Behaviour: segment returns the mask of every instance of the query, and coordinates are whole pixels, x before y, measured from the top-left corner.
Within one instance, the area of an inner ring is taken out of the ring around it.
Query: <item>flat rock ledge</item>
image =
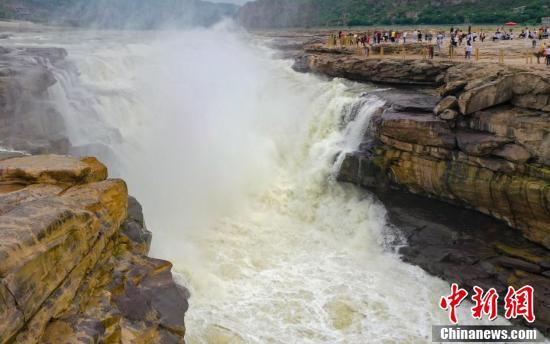
[[[184,317],[188,307],[188,291],[174,283],[169,262],[147,257],[152,234],[146,229],[139,203],[128,195],[125,182],[118,179],[107,179],[107,168],[94,158],[79,159],[60,155],[20,156],[13,153],[1,153],[0,161],[0,343],[184,343],[185,326]]]

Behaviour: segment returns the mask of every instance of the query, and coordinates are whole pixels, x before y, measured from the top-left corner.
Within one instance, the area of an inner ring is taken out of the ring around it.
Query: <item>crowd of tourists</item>
[[[420,30],[416,30],[411,32],[391,30],[385,31],[369,31],[362,33],[356,33],[339,31],[338,34],[331,34],[329,38],[333,45],[348,46],[356,45],[359,46],[360,44],[364,46],[368,45],[386,43],[397,43],[401,42],[405,43],[413,41],[418,42],[432,42],[434,37],[433,32],[424,32]]]
[[[481,29],[473,30],[469,26],[466,32],[459,28],[452,27],[448,32],[444,31],[424,30],[371,30],[364,32],[346,32],[342,31],[330,34],[328,45],[334,47],[361,47],[365,50],[365,54],[369,55],[370,49],[373,45],[388,44],[398,44],[417,43],[426,44],[428,56],[433,58],[434,47],[439,52],[443,51],[445,39],[448,39],[449,54],[454,55],[459,47],[464,46],[464,59],[471,59],[474,51],[474,43],[484,43],[489,35],[489,34]],[[544,45],[543,40],[550,38],[550,27],[530,28],[526,27],[516,36],[513,28],[507,28],[501,27],[496,29],[492,35],[492,41],[497,42],[503,40],[509,40],[520,39],[531,40],[532,48],[538,48],[536,55],[540,62],[540,57],[544,57],[548,65],[550,65],[550,43]]]

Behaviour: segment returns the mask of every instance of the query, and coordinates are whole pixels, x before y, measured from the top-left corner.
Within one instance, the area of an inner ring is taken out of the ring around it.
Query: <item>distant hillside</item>
[[[78,26],[92,26],[110,28],[136,28],[143,29],[156,28],[164,26],[175,26],[210,25],[227,16],[234,16],[239,7],[235,5],[222,3],[214,3],[198,0],[1,0],[0,7],[0,18],[26,20],[41,22],[68,24]]]
[[[381,24],[385,25],[414,24],[442,24],[471,22],[472,23],[503,23],[509,21],[514,21],[520,23],[540,23],[540,17],[550,16],[550,0],[391,0],[257,0],[246,4],[239,10],[239,17],[242,24],[248,28],[298,27],[347,25],[351,26]]]

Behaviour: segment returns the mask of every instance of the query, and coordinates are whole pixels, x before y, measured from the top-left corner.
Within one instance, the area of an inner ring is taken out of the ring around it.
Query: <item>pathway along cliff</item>
[[[124,176],[130,192],[142,202],[147,222],[154,235],[152,255],[172,261],[178,282],[186,286],[191,294],[185,319],[188,343],[291,343],[378,342],[430,342],[431,324],[447,324],[447,315],[436,306],[440,296],[448,293],[448,283],[402,261],[394,251],[405,243],[403,235],[386,221],[386,208],[364,189],[336,182],[336,173],[347,152],[355,152],[361,145],[370,120],[384,103],[376,87],[338,79],[328,79],[291,70],[292,62],[273,59],[271,51],[249,37],[224,25],[208,31],[136,33],[74,32],[18,33],[4,44],[11,48],[19,46],[55,46],[65,49],[69,55],[58,61],[42,60],[53,73],[44,102],[52,106],[52,116],[61,120],[69,140],[62,147],[73,154],[95,155],[108,164],[114,176]],[[470,323],[468,307],[461,308],[459,318]],[[38,151],[53,149],[52,140],[46,140]],[[39,129],[46,129],[51,121],[41,121]]]

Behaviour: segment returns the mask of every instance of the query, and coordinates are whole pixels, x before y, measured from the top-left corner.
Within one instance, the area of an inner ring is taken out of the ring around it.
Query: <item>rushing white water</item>
[[[355,150],[362,140],[366,122],[382,101],[362,94],[371,90],[369,86],[292,72],[290,62],[270,59],[270,52],[244,34],[222,25],[214,29],[183,32],[75,32],[17,35],[10,44],[58,46],[66,48],[73,68],[55,70],[59,82],[51,89],[51,95],[68,124],[70,138],[80,152],[97,154],[109,163],[112,174],[125,177],[132,193],[142,202],[149,227],[154,232],[153,255],[173,261],[179,279],[192,293],[187,319],[188,343],[363,343],[368,342],[401,343],[430,342],[432,324],[446,324],[447,315],[436,306],[440,296],[449,293],[447,284],[400,260],[391,247],[400,240],[386,223],[384,207],[363,190],[334,182],[333,173],[339,152]],[[468,319],[466,306],[460,319]]]

